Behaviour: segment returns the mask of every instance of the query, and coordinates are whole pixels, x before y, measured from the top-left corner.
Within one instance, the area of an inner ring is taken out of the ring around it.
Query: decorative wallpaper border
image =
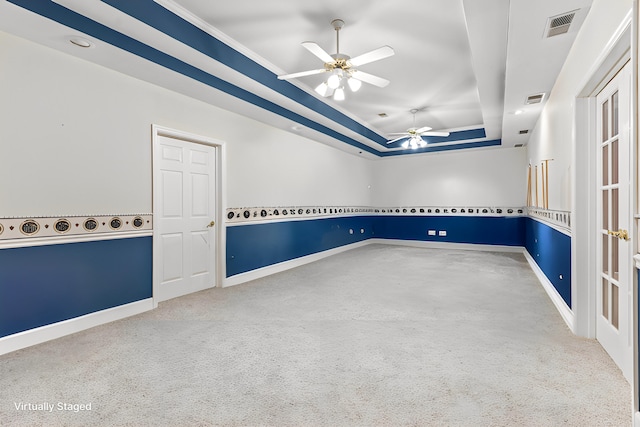
[[[226,212],[226,223],[228,224],[275,220],[283,220],[361,215],[365,215],[424,216],[521,216],[526,214],[526,209],[522,207],[498,207],[492,206],[476,207],[444,206],[419,206],[379,207],[345,206],[282,206],[278,207],[254,207],[228,208]]]
[[[570,211],[557,210],[553,210],[534,207],[528,207],[527,210],[530,217],[535,218],[559,228],[563,231],[571,233],[572,215]]]
[[[149,230],[153,229],[152,214],[125,214],[121,215],[98,215],[76,216],[30,217],[0,218],[0,241],[30,238],[54,237],[127,232]]]

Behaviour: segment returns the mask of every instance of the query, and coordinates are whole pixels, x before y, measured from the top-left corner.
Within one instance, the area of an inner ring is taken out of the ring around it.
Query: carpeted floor
[[[502,426],[631,426],[631,387],[597,342],[572,336],[521,254],[513,254],[371,245],[232,288],[208,290],[163,303],[155,310],[0,357],[0,426]],[[44,401],[53,406],[53,411],[19,409],[20,403],[44,406]]]

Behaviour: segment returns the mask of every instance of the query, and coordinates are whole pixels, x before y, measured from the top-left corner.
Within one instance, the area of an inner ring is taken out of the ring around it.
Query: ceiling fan
[[[344,25],[344,21],[340,19],[334,19],[331,23],[336,32],[336,53],[331,55],[314,42],[306,41],[301,45],[325,63],[323,68],[277,76],[279,80],[284,80],[324,73],[330,73],[329,78],[315,89],[317,93],[325,97],[333,95],[335,100],[344,100],[345,82],[354,93],[361,87],[361,81],[379,87],[384,87],[389,84],[389,80],[360,71],[356,67],[389,57],[395,53],[391,47],[386,45],[353,58],[339,52],[339,31]]]
[[[409,148],[416,149],[420,147],[424,147],[428,144],[421,136],[433,136],[446,137],[450,135],[450,132],[432,131],[431,127],[426,126],[420,128],[416,128],[415,121],[415,114],[421,110],[415,109],[409,110],[413,115],[413,127],[408,129],[406,132],[392,133],[389,135],[402,135],[394,139],[387,141],[387,145],[405,139],[407,140],[402,143],[402,148]]]

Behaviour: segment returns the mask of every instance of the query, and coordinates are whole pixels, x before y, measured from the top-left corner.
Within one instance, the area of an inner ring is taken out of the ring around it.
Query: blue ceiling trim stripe
[[[286,81],[278,80],[276,74],[197,27],[152,0],[101,0],[105,3],[193,48],[215,60],[224,64],[281,94],[349,129],[379,144],[385,144],[387,139],[296,86]]]
[[[482,138],[486,138],[486,133],[484,128],[476,128],[478,129],[473,129],[461,131],[452,131],[448,137],[427,136],[423,137],[428,143],[436,143],[457,141],[466,140],[478,139]]]
[[[399,150],[381,153],[380,154],[381,157],[385,157],[430,152],[447,151],[465,149],[497,146],[501,145],[501,139],[491,140],[474,142],[437,146],[428,146],[423,148]]]
[[[66,26],[77,30],[157,64],[186,76],[257,106],[289,119],[362,150],[376,155],[380,155],[379,151],[360,142],[339,133],[323,125],[313,121],[219,78],[158,50],[55,3],[48,0],[7,0],[11,3]]]

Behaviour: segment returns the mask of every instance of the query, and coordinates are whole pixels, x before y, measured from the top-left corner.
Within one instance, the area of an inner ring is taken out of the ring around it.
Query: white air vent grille
[[[545,30],[545,37],[548,38],[559,35],[567,33],[569,30],[577,11],[574,11],[567,13],[553,17],[548,18],[547,28]]]
[[[539,93],[541,94],[536,94],[528,96],[526,99],[525,104],[529,105],[541,103],[544,98],[545,93]]]
[[[529,130],[520,130],[519,133],[520,135],[524,135],[529,133]]]

